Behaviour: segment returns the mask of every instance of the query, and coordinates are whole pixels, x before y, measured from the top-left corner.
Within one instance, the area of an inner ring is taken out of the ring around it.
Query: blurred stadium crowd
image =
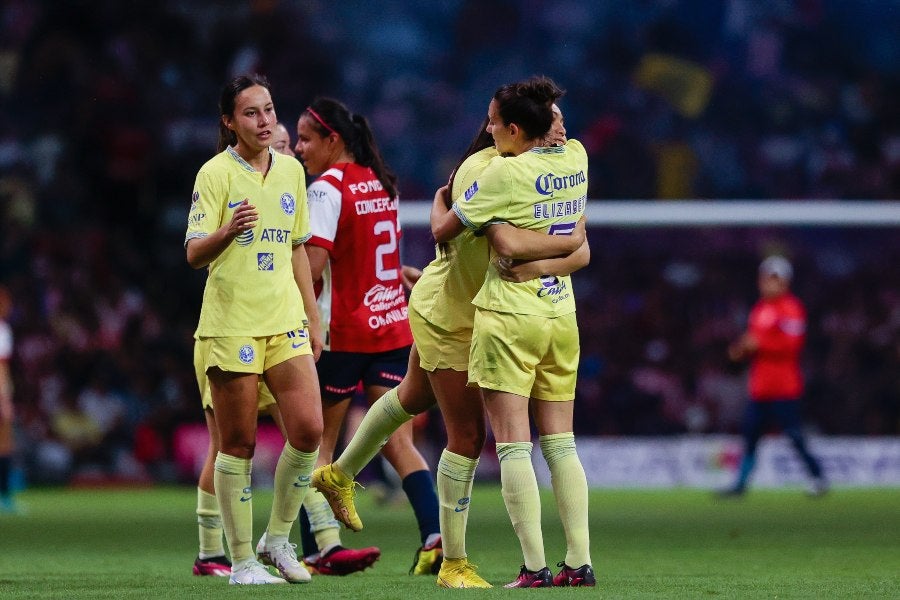
[[[186,265],[182,246],[193,176],[215,149],[217,92],[232,74],[256,71],[269,75],[279,115],[289,126],[314,95],[334,95],[369,118],[405,199],[429,199],[472,137],[498,84],[537,73],[549,74],[569,91],[562,104],[570,136],[583,140],[590,154],[591,199],[741,198],[746,199],[896,199],[900,188],[900,53],[895,36],[900,20],[897,2],[645,0],[630,2],[436,0],[432,2],[127,1],[113,2],[7,0],[0,7],[0,279],[14,293],[15,385],[22,455],[34,480],[61,481],[85,470],[123,477],[175,477],[166,467],[175,424],[202,420],[191,364],[192,337],[205,278]],[[642,435],[736,431],[744,396],[742,371],[725,363],[725,344],[741,331],[748,307],[755,300],[754,269],[765,250],[784,250],[795,262],[798,292],[810,308],[808,421],[826,434],[900,434],[900,245],[894,229],[591,229],[592,265],[576,277],[584,344],[577,425],[579,434]],[[429,258],[428,232],[409,227],[405,243],[410,255]]]

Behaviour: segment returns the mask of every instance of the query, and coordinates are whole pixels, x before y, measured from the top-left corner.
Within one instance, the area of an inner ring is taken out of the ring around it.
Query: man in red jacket
[[[728,347],[729,358],[734,361],[750,360],[749,387],[750,402],[747,407],[743,431],[745,449],[737,481],[732,488],[725,491],[724,495],[739,495],[744,493],[749,475],[754,467],[757,445],[767,423],[774,418],[791,441],[807,468],[812,480],[809,490],[812,495],[822,495],[828,490],[820,464],[809,452],[803,434],[800,416],[800,401],[803,391],[803,380],[800,367],[800,355],[805,341],[806,315],[803,303],[789,291],[793,271],[790,262],[782,256],[773,255],[765,259],[759,267],[758,284],[761,297],[750,313],[747,331]]]

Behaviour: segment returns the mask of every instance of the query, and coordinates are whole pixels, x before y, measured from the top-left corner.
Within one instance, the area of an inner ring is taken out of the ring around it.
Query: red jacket
[[[803,391],[803,380],[800,367],[800,354],[805,341],[806,325],[806,313],[803,305],[798,298],[789,293],[775,298],[761,299],[750,312],[748,332],[758,342],[758,348],[753,357],[750,369],[749,384],[749,394],[753,401],[767,401],[799,398]]]

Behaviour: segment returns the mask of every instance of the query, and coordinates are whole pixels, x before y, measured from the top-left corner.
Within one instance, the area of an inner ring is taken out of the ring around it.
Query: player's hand
[[[570,252],[575,252],[584,244],[586,237],[586,219],[582,216],[577,223],[570,237],[572,238],[573,246]]]
[[[313,322],[311,321],[307,328],[312,354],[315,362],[318,362],[324,348],[324,336],[321,324],[317,319]]]
[[[235,209],[231,219],[227,226],[227,235],[233,239],[244,232],[253,228],[258,220],[258,213],[254,205],[250,204],[249,199],[245,198]]]
[[[444,185],[436,190],[435,197],[435,201],[439,201],[443,203],[448,209],[452,207],[452,201],[450,197],[449,185]]]
[[[12,423],[14,419],[14,406],[11,400],[5,397],[0,397],[0,424],[5,423]]]
[[[407,290],[412,290],[414,285],[422,277],[422,270],[408,265],[401,265],[401,277],[402,283]]]
[[[499,257],[493,262],[501,278],[506,281],[515,282],[519,283],[532,280],[539,277],[543,274],[539,264],[542,261],[521,261],[503,257]]]

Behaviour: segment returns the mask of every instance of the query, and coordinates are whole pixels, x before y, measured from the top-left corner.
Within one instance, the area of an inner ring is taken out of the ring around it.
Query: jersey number
[[[375,250],[375,256],[376,260],[375,268],[377,278],[382,281],[394,281],[398,279],[398,272],[397,268],[387,269],[384,266],[384,257],[393,255],[397,249],[397,243],[395,227],[392,221],[385,220],[377,222],[374,227],[374,233],[376,236],[384,233],[388,234],[388,241],[378,245]]]

